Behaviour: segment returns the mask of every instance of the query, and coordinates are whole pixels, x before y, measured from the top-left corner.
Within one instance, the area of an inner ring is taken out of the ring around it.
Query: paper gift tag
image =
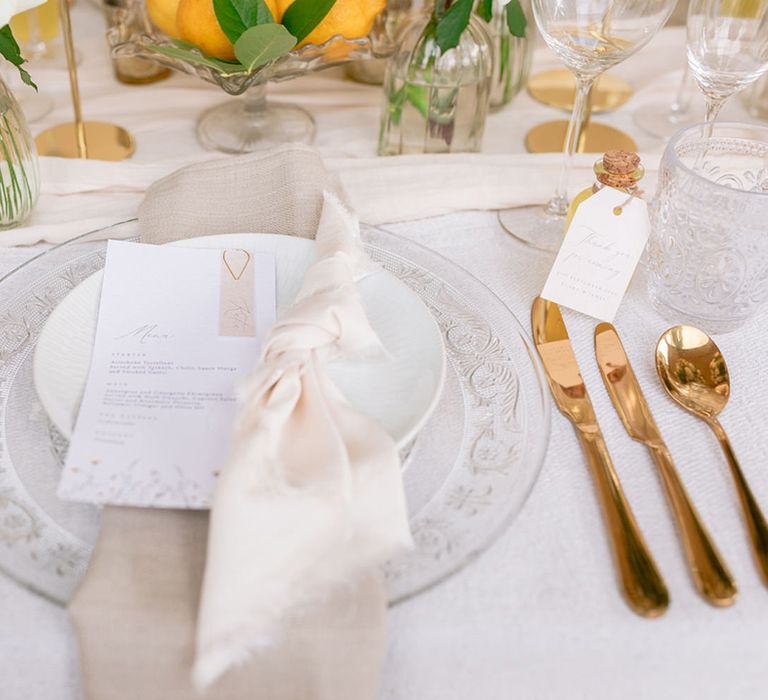
[[[571,223],[542,292],[541,297],[603,321],[612,322],[617,312],[643,251],[650,232],[650,225],[646,202],[636,197],[630,197],[626,192],[606,187],[580,204]]]
[[[223,251],[221,260],[220,279],[221,277],[219,320],[219,334],[223,336],[238,337],[254,337],[256,333],[255,265],[252,264],[252,256],[248,251],[237,249]]]

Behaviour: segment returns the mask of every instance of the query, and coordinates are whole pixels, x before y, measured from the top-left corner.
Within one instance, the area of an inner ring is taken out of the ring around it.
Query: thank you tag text
[[[613,188],[605,187],[579,205],[541,294],[544,298],[603,321],[613,321],[641,256],[650,232],[650,224],[645,201]]]

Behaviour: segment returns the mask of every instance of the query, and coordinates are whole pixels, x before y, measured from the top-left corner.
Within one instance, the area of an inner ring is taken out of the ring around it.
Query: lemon
[[[177,37],[198,47],[208,56],[230,61],[236,60],[233,45],[222,31],[215,14],[213,0],[178,0],[178,8],[176,16]],[[275,0],[266,0],[267,5],[276,19],[279,11]]]
[[[150,18],[153,24],[164,33],[172,37],[178,37],[176,19],[178,6],[180,0],[147,0],[146,7]]]
[[[364,37],[370,33],[376,18],[386,6],[386,0],[337,0],[327,15],[320,23],[298,46],[302,46],[309,43],[316,44],[322,44],[335,35],[341,35],[349,39]],[[280,19],[294,0],[277,0]]]

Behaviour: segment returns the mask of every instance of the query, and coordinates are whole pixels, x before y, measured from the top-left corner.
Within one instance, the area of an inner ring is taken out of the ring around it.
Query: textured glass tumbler
[[[693,323],[712,333],[723,333],[738,329],[768,298],[768,128],[756,125],[733,123],[715,123],[711,138],[706,138],[707,124],[696,125],[679,132],[668,145],[661,162],[656,195],[651,207],[651,234],[648,251],[650,297],[656,309],[671,321]]]

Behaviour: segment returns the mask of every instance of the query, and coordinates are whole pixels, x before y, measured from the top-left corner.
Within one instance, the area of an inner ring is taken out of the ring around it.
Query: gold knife
[[[644,540],[624,494],[609,455],[575,357],[558,304],[536,297],[532,307],[532,327],[534,342],[542,361],[554,399],[560,410],[573,424],[586,455],[594,479],[623,588],[630,606],[635,612],[645,617],[657,617],[665,611],[669,603],[668,591]]]
[[[675,468],[670,454],[651,413],[617,332],[611,324],[601,323],[595,328],[595,349],[598,363],[608,392],[621,420],[630,436],[648,447],[659,469],[668,499],[676,520],[696,587],[709,602],[717,606],[728,606],[735,601],[737,589],[733,578],[688,496]]]

